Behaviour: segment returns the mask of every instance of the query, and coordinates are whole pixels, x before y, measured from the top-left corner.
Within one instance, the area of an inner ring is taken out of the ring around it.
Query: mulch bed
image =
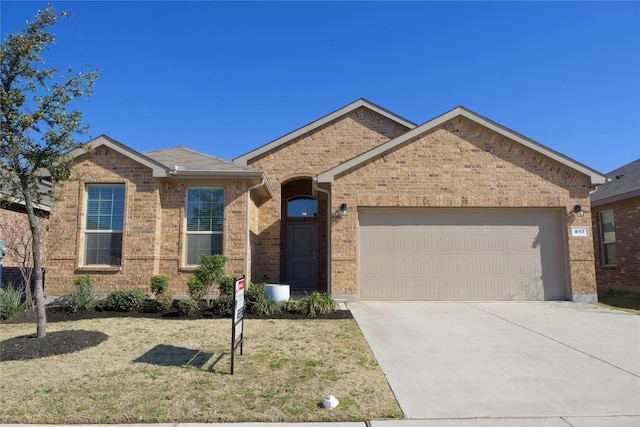
[[[16,324],[33,323],[34,329],[33,334],[16,337],[0,342],[0,362],[14,360],[28,360],[76,352],[97,345],[106,340],[108,336],[98,331],[72,330],[47,333],[44,338],[35,338],[35,332],[37,319],[35,311],[27,311],[20,316],[0,322],[6,324]],[[65,310],[63,306],[55,305],[48,306],[46,310],[47,323],[107,318],[151,318],[171,320],[188,320],[221,318],[212,313],[205,303],[200,304],[200,310],[187,316],[181,316],[172,308],[164,312],[153,312],[150,303],[145,303],[140,309],[129,312],[120,312],[97,309],[72,313]],[[311,319],[298,313],[282,312],[269,316],[259,316],[249,313],[245,313],[245,319]],[[353,318],[349,310],[339,310],[333,313],[312,318],[318,320],[349,319]]]

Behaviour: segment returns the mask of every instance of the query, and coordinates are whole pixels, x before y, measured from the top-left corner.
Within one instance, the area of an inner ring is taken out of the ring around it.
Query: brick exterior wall
[[[193,273],[194,268],[184,265],[184,241],[186,190],[190,187],[214,187],[223,188],[225,197],[223,253],[230,258],[225,269],[225,274],[238,276],[243,274],[246,230],[246,194],[247,184],[244,180],[225,182],[214,180],[152,178],[152,170],[105,146],[99,146],[92,153],[80,156],[77,160],[75,176],[56,190],[60,197],[51,210],[51,228],[58,227],[73,230],[64,236],[64,243],[55,257],[51,259],[47,275],[46,293],[51,296],[67,294],[71,289],[74,278],[82,274],[93,274],[98,294],[105,295],[114,290],[127,289],[139,289],[149,292],[149,282],[152,275],[164,274],[170,277],[169,293],[175,296],[187,294],[186,283]],[[125,215],[123,231],[122,266],[109,268],[84,266],[83,260],[85,211],[86,207],[85,188],[86,184],[99,184],[118,183],[125,185]]]
[[[281,240],[283,235],[281,210],[286,197],[283,197],[281,186],[287,182],[302,178],[310,178],[343,162],[406,132],[407,128],[365,108],[358,108],[350,113],[288,143],[247,162],[249,166],[265,172],[273,188],[274,197],[259,207],[259,217],[258,236],[252,262],[252,281],[280,282],[284,281],[283,272],[284,247]],[[326,245],[327,238],[326,234],[326,195],[319,194],[319,245]],[[319,287],[326,289],[326,274],[322,272]],[[326,260],[318,260],[323,264],[319,266],[320,271],[326,271]]]
[[[31,251],[30,240],[31,233],[24,205],[10,204],[0,207],[0,239],[6,242],[9,246],[9,250],[2,262],[2,276],[0,286],[11,284],[18,286],[24,285],[24,280],[19,268],[21,264],[19,260],[24,256],[26,251]],[[48,212],[37,211],[37,215],[44,216],[40,223],[41,235],[41,253],[44,268],[46,273],[47,264],[48,248],[47,246],[49,233],[46,230],[48,223]],[[33,266],[31,254],[29,253],[28,268]]]
[[[640,292],[640,196],[625,200],[592,208],[592,218],[594,242],[594,249],[596,261],[596,278],[599,292],[605,292],[611,289]],[[617,266],[604,266],[602,256],[602,239],[599,221],[599,213],[608,210],[613,210],[616,238]]]
[[[527,207],[557,208],[564,210],[568,236],[572,225],[588,226],[592,222],[588,213],[582,218],[573,215],[572,208],[576,203],[588,207],[589,178],[470,121],[459,117],[373,160],[367,164],[338,178],[332,188],[332,203],[334,207],[346,202],[354,214],[332,221],[331,279],[332,293],[339,295],[358,295],[357,246],[357,216],[353,208],[378,206],[399,207]],[[569,280],[572,294],[567,296],[596,295],[594,258],[591,239],[568,237]]]

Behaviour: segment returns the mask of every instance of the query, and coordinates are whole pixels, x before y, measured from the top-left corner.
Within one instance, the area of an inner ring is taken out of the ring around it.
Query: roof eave
[[[169,176],[170,169],[163,165],[140,153],[111,138],[106,135],[102,135],[97,138],[89,142],[83,146],[75,149],[70,152],[70,155],[75,158],[88,153],[86,147],[94,148],[100,146],[106,146],[123,155],[151,169],[153,178],[159,178]]]
[[[256,189],[263,197],[272,198],[274,193],[271,185],[264,172],[258,171],[231,171],[191,170],[175,170],[171,172],[171,178],[194,179],[208,179],[231,180],[247,180],[251,185],[255,185],[264,180],[264,185]]]
[[[636,197],[640,197],[640,188],[632,191],[624,193],[618,194],[613,195],[599,200],[591,200],[591,207],[596,207],[605,205],[613,203],[630,199]]]

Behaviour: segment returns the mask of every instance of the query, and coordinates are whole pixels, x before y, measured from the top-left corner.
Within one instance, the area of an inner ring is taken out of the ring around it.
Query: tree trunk
[[[46,315],[43,282],[42,265],[40,253],[40,238],[38,224],[34,209],[33,202],[26,177],[20,176],[27,215],[30,228],[32,235],[32,250],[34,267],[33,274],[34,279],[37,320],[37,338],[42,338],[46,336]],[[28,282],[25,286],[31,286]]]

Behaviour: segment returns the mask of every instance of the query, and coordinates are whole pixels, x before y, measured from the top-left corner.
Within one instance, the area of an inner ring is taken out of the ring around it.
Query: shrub
[[[307,295],[300,300],[297,305],[298,306],[297,311],[302,314],[310,317],[314,317],[318,315],[328,314],[337,311],[338,306],[331,296],[327,294],[314,291],[311,295]]]
[[[252,305],[251,312],[257,315],[265,316],[269,316],[273,314],[278,313],[282,311],[283,307],[282,303],[279,303],[271,299],[265,298],[259,301]]]
[[[192,299],[181,299],[176,301],[176,309],[179,315],[184,316],[191,314],[199,310],[198,304],[196,300]]]
[[[192,276],[189,280],[187,284],[188,290],[190,296],[193,300],[197,301],[201,299],[206,295],[207,289],[207,285],[200,281],[196,276]]]
[[[265,299],[264,295],[265,289],[265,285],[260,283],[259,284],[249,283],[248,289],[245,289],[245,306],[249,312],[253,312],[253,306],[258,303]]]
[[[229,317],[233,315],[233,296],[220,296],[214,299],[211,304],[211,310],[214,315],[221,317]]]
[[[171,295],[162,294],[157,296],[155,300],[153,300],[152,304],[152,308],[154,312],[163,312],[169,309],[173,302]]]
[[[222,296],[229,296],[233,295],[234,291],[234,278],[229,276],[222,276],[218,281],[218,285],[221,297]]]
[[[298,305],[297,301],[289,300],[281,303],[281,307],[283,311],[291,312],[293,313],[298,311]]]
[[[125,312],[132,311],[140,307],[143,303],[145,299],[145,293],[141,290],[121,290],[119,291],[114,291],[109,294],[106,299],[106,306],[108,310]]]
[[[93,277],[90,275],[83,275],[75,279],[73,284],[75,289],[69,294],[63,297],[65,308],[74,313],[81,310],[90,310],[94,308],[99,298],[95,295],[95,288],[93,282]]]
[[[0,288],[0,319],[8,319],[19,315],[23,313],[26,307],[26,303],[23,290],[15,287],[11,282],[4,288]]]
[[[151,290],[153,294],[157,296],[163,294],[167,291],[169,283],[169,278],[164,275],[155,275],[151,277],[150,284]]]
[[[207,293],[211,284],[216,283],[223,277],[223,268],[228,259],[225,255],[217,254],[211,255],[201,254],[198,257],[199,267],[195,270],[194,275],[203,285],[205,289],[205,293]]]

